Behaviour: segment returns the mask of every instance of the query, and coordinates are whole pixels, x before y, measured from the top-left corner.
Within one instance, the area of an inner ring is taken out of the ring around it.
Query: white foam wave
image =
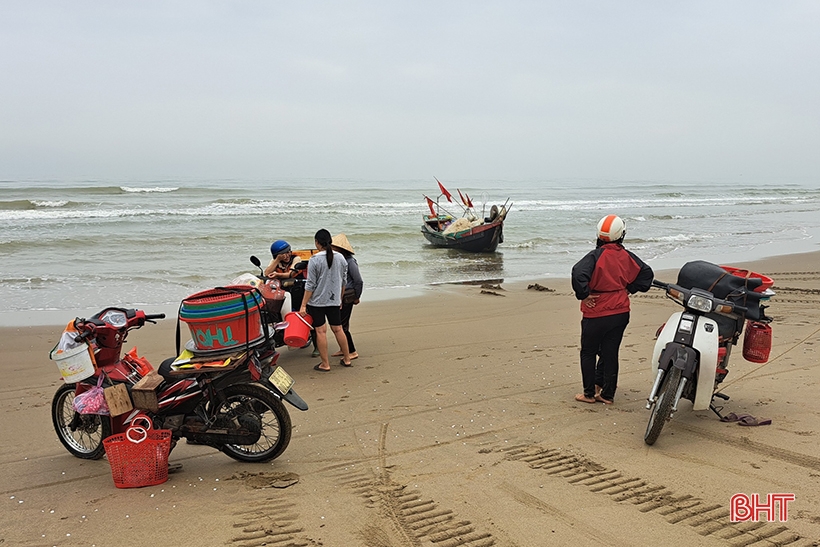
[[[130,193],[162,193],[173,192],[179,190],[179,187],[150,187],[146,188],[140,187],[131,187],[121,186],[120,189],[125,192]]]
[[[62,207],[70,203],[66,200],[49,201],[45,200],[31,200],[30,202],[37,207]]]

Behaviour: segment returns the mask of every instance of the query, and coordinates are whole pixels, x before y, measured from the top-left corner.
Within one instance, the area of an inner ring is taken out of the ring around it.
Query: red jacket
[[[590,295],[599,295],[593,308],[581,304],[581,310],[585,318],[601,317],[629,312],[630,308],[629,294],[648,291],[654,277],[652,269],[631,252],[618,243],[607,243],[599,246],[581,259],[572,269],[572,285],[577,299],[583,300]]]

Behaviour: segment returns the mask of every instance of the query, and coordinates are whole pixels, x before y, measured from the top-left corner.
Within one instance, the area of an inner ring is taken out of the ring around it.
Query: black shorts
[[[306,310],[312,319],[312,326],[315,328],[324,325],[326,320],[329,325],[334,326],[339,326],[342,324],[341,319],[341,311],[339,306],[318,307],[307,305]]]

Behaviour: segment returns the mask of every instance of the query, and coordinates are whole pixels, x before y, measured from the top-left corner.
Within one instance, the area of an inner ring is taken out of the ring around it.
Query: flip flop
[[[335,357],[342,357],[344,353],[338,352],[335,353],[330,356]],[[351,360],[354,360],[358,358],[358,355],[351,357]]]
[[[321,368],[321,362],[313,367],[314,370],[322,372],[330,372],[331,369],[327,369]]]
[[[745,426],[755,426],[770,425],[772,422],[772,420],[767,418],[756,418],[753,416],[747,415],[737,421],[738,425]]]
[[[597,401],[593,398],[589,398],[587,397],[582,393],[580,394],[576,394],[575,399],[576,401],[581,402],[592,404],[593,404]]]
[[[343,359],[344,358],[340,359],[340,365],[347,367],[351,367],[353,366],[352,363],[345,363]]]
[[[755,418],[749,414],[736,414],[732,412],[722,417],[721,417],[720,421],[725,422],[734,423],[732,422],[737,422],[745,418]]]

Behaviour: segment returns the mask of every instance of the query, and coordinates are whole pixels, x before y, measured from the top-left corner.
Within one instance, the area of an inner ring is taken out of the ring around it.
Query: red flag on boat
[[[427,202],[430,212],[433,217],[437,216],[434,210],[433,204],[435,203],[429,198],[430,197],[424,196]]]
[[[452,197],[449,191],[446,190],[446,189],[438,179],[434,177],[438,184],[442,192],[448,201],[448,202],[452,202]]]
[[[457,191],[463,204],[466,206],[468,206],[468,202],[466,201],[464,196],[460,191],[460,189],[457,189]]]
[[[473,204],[469,196],[465,193],[467,200],[467,206],[471,208],[473,207]]]

